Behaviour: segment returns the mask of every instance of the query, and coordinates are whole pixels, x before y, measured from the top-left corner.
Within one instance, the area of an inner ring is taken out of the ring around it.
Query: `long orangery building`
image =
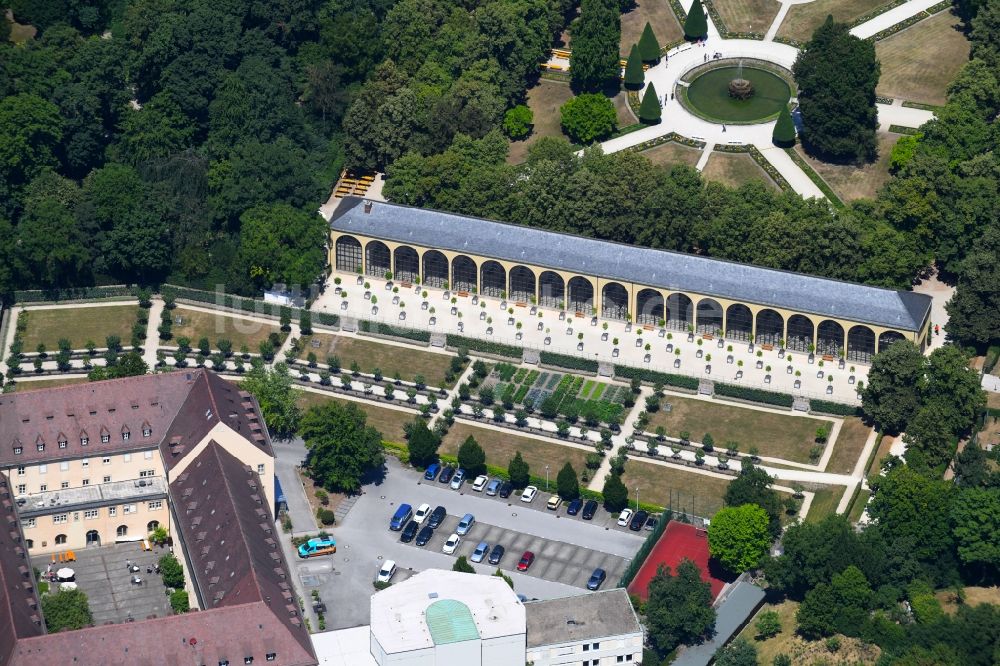
[[[331,220],[330,265],[336,272],[355,273],[471,293],[508,298],[516,302],[706,334],[722,335],[728,339],[784,346],[790,350],[835,356],[862,364],[897,339],[909,339],[924,349],[930,333],[931,297],[918,293],[874,287],[688,254],[621,244],[443,212],[349,197],[342,202]]]

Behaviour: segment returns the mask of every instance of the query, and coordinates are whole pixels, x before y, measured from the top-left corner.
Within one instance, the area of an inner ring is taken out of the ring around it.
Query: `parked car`
[[[376,576],[376,582],[381,583],[389,583],[396,572],[396,563],[392,560],[385,560],[383,563]]]
[[[481,541],[474,550],[471,556],[471,561],[475,563],[480,563],[487,555],[489,551],[489,544],[485,541]]]
[[[424,474],[424,478],[431,481],[435,480],[441,469],[440,463],[435,462],[428,466]]]
[[[485,491],[487,496],[493,496],[497,495],[498,491],[501,487],[502,482],[499,478],[494,478],[488,484]]]
[[[300,545],[297,550],[298,554],[300,558],[307,558],[336,553],[336,543],[333,537],[315,537]]]
[[[592,499],[587,501],[584,505],[582,512],[582,518],[585,520],[592,520],[595,515],[599,505],[597,501]]]
[[[639,510],[634,514],[629,523],[629,529],[632,531],[639,531],[643,527],[649,515],[645,510]]]
[[[478,475],[475,479],[472,485],[472,490],[476,492],[482,492],[485,488],[489,481],[489,477],[486,475]]]
[[[447,514],[445,507],[438,505],[431,514],[427,522],[427,524],[430,528],[435,529],[440,526]]]
[[[446,465],[442,470],[438,479],[439,483],[446,484],[450,482],[455,471],[455,468],[450,465]]]
[[[401,542],[408,543],[413,540],[420,527],[414,520],[410,520],[402,531],[400,538]]]
[[[617,521],[617,525],[623,527],[627,527],[634,513],[632,509],[626,508],[620,513]]]
[[[499,544],[493,545],[493,547],[489,555],[488,562],[492,565],[498,565],[503,558],[505,551],[505,547]]]
[[[451,479],[450,486],[452,489],[459,490],[464,483],[465,479],[465,471],[459,467],[455,472]]]
[[[534,561],[535,557],[534,553],[530,551],[525,551],[518,563],[517,567],[518,571],[527,571],[530,567]]]
[[[557,510],[562,503],[562,498],[557,495],[553,495],[548,501],[546,507],[548,510],[553,511]]]
[[[600,568],[596,568],[587,583],[587,590],[596,591],[606,579],[606,573],[604,569]]]
[[[399,505],[391,519],[389,529],[393,531],[400,531],[413,516],[412,507],[408,504],[404,503]]]
[[[461,541],[461,537],[457,534],[453,533],[447,539],[442,548],[442,551],[446,554],[454,554],[454,553]]]
[[[424,520],[428,517],[431,512],[431,508],[429,504],[423,502],[418,508],[414,514],[413,519],[418,525],[423,524]]]
[[[456,529],[457,534],[461,536],[467,535],[469,531],[475,523],[475,518],[473,514],[467,513],[460,520]]]
[[[429,540],[433,537],[434,529],[428,525],[421,528],[416,537],[414,544],[421,547],[427,544]]]
[[[576,498],[569,503],[567,507],[567,515],[574,516],[578,514],[583,506],[583,500],[580,498]]]
[[[505,481],[501,483],[500,488],[498,492],[499,497],[504,498],[508,498],[512,494],[513,490],[513,485],[509,481]]]
[[[659,518],[655,515],[650,515],[645,524],[645,529],[649,531],[655,530],[658,524]]]
[[[529,486],[521,493],[520,500],[523,502],[528,503],[532,502],[536,495],[538,491],[537,487],[533,486]]]

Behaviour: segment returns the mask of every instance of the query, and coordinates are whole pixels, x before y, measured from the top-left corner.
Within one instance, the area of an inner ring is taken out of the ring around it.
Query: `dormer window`
[[[21,455],[23,450],[21,446],[17,445],[13,447],[13,451],[15,455]]]
[[[123,429],[122,432],[122,440],[124,441],[128,441],[130,437],[130,433],[127,429]]]
[[[142,436],[145,438],[151,437],[152,431],[151,427],[147,424],[145,424],[142,429]]]
[[[64,435],[60,435],[57,440],[58,448],[63,449],[67,448],[68,442]]]
[[[266,654],[266,661],[275,661],[276,659],[276,653],[272,652],[270,652]]]
[[[244,664],[252,664],[254,660],[253,656],[248,656],[244,658]]]
[[[81,446],[87,446],[89,443],[89,439],[90,438],[85,435],[84,435],[80,437]]]
[[[110,441],[110,435],[107,433],[103,433],[101,436],[101,443],[109,443]]]
[[[40,442],[36,442],[36,447],[37,451],[41,452],[45,450],[45,446],[44,442],[38,441]]]

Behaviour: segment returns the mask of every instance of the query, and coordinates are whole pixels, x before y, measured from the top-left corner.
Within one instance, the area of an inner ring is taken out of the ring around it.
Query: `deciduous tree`
[[[701,572],[692,561],[684,559],[677,568],[676,576],[672,574],[669,567],[661,567],[648,586],[648,600],[646,606],[646,624],[650,641],[660,656],[664,656],[681,644],[692,644],[710,635],[714,628],[716,616],[715,610],[711,606],[712,597],[709,583],[701,581]]]
[[[588,144],[597,139],[603,138],[612,132],[616,126],[617,116],[612,101],[602,94],[588,94],[577,95],[568,101],[560,108],[561,122],[563,130],[573,141],[584,144]]]
[[[312,407],[303,415],[299,434],[303,438],[308,451],[305,463],[311,477],[326,489],[332,491],[353,493],[359,491],[364,474],[381,468],[385,461],[382,445],[382,434],[368,424],[366,414],[353,403],[344,404],[330,401]]]
[[[292,380],[285,363],[276,363],[273,369],[269,369],[257,361],[240,384],[241,388],[249,392],[256,398],[266,425],[275,436],[288,437],[296,431],[301,416],[292,388]]]
[[[708,542],[711,555],[730,571],[738,574],[756,567],[768,549],[771,541],[768,525],[769,519],[763,508],[753,504],[747,504],[737,507],[726,507],[718,511],[713,517],[708,530]]]

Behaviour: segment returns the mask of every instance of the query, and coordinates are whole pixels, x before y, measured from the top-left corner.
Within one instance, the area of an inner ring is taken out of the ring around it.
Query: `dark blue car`
[[[568,504],[567,509],[567,514],[571,516],[577,515],[581,509],[583,505],[583,500],[579,498],[573,500]]]
[[[431,481],[435,480],[441,468],[440,464],[435,462],[428,466],[424,474],[424,478]]]

